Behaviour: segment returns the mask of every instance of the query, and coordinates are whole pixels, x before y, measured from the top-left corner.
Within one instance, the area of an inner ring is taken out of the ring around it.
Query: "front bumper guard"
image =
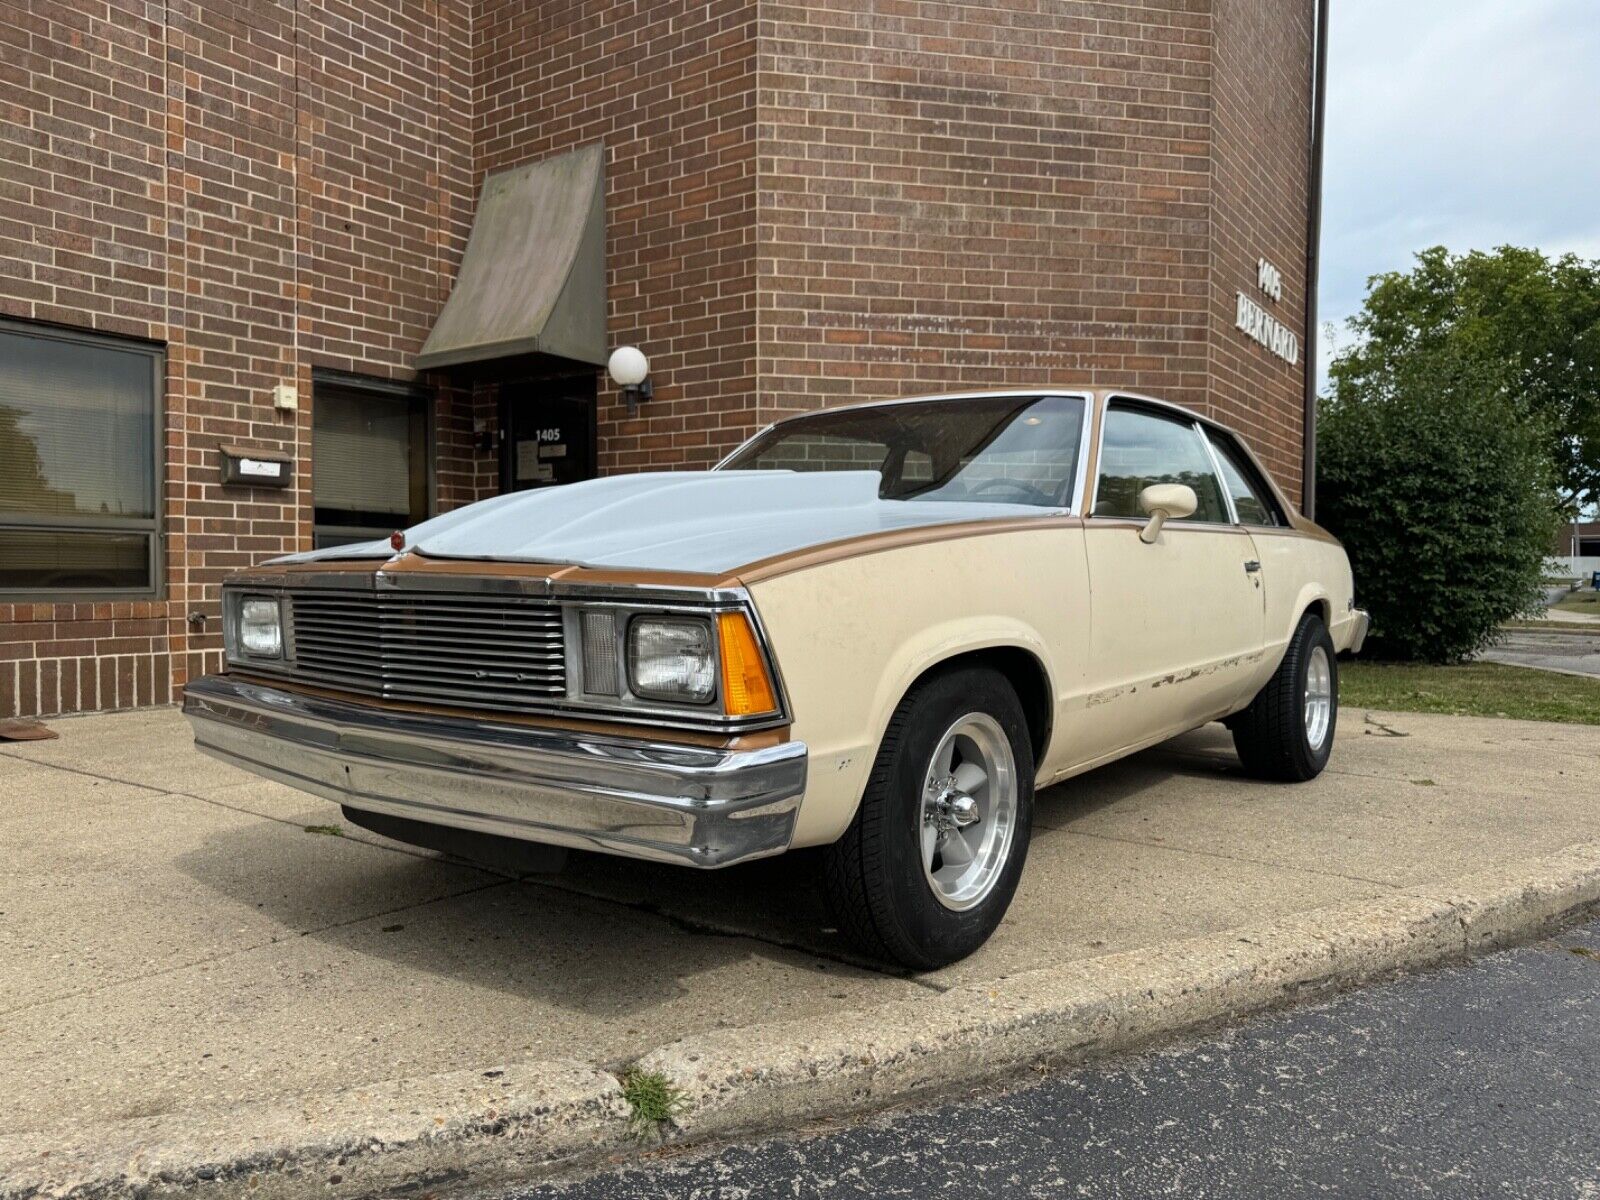
[[[756,749],[705,747],[384,709],[277,689],[227,676],[207,676],[186,685],[182,708],[193,727],[198,749],[231,765],[360,810],[526,840],[699,867],[716,867],[781,853],[789,847],[806,779],[807,747],[794,741]]]

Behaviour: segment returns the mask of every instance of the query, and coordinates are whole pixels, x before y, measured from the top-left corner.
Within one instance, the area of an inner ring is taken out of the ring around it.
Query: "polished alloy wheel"
[[[934,895],[945,908],[964,911],[980,903],[991,890],[1004,870],[1015,830],[1018,800],[1017,772],[1011,744],[1000,724],[986,713],[974,712],[958,718],[940,739],[927,770],[923,786],[921,843],[924,871]]]
[[[1334,699],[1331,661],[1324,647],[1319,645],[1312,649],[1307,666],[1304,706],[1304,718],[1307,741],[1312,751],[1320,751],[1328,735],[1331,724]]]

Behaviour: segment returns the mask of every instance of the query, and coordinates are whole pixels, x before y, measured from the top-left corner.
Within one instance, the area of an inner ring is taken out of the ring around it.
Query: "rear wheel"
[[[1308,781],[1322,772],[1331,754],[1338,714],[1338,665],[1332,640],[1321,617],[1312,611],[1303,617],[1277,671],[1245,710],[1230,719],[1236,749],[1246,770],[1260,778],[1291,782]]]
[[[1012,686],[998,671],[962,667],[920,683],[902,702],[890,722],[856,816],[843,837],[824,852],[828,900],[843,931],[868,955],[916,969],[932,969],[967,957],[989,938],[1009,907],[1025,861],[1031,829],[1034,763],[1025,716]]]

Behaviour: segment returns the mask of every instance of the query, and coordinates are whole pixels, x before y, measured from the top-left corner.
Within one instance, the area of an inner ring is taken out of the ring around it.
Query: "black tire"
[[[854,820],[840,840],[823,850],[825,890],[837,925],[866,956],[920,971],[941,967],[970,955],[987,941],[1009,908],[1025,862],[1031,829],[1035,767],[1027,721],[1014,689],[1002,674],[984,667],[955,668],[922,681],[904,698],[891,718]],[[992,719],[1003,733],[1014,763],[1015,801],[1010,840],[981,898],[964,909],[949,908],[936,895],[923,864],[923,788],[936,750],[948,732],[964,717],[980,714]]]
[[[1229,720],[1238,756],[1249,774],[1270,781],[1305,782],[1321,774],[1331,755],[1338,715],[1338,663],[1333,643],[1321,616],[1311,611],[1303,617],[1275,674],[1254,698],[1250,706]],[[1319,744],[1313,745],[1307,730],[1306,710],[1307,676],[1318,650],[1322,651],[1331,683],[1331,702],[1326,731]]]

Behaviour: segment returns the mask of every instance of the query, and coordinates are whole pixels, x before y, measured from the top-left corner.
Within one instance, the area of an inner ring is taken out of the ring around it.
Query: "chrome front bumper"
[[[807,749],[803,742],[788,742],[755,750],[729,750],[412,713],[308,696],[223,676],[206,676],[187,685],[182,706],[195,731],[197,749],[235,766],[361,810],[538,842],[700,867],[715,867],[780,853],[789,847],[806,779]]]

